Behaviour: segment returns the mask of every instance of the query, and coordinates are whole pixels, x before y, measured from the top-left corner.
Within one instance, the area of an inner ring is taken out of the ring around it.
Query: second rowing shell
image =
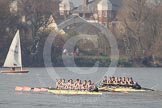
[[[60,95],[102,95],[102,93],[100,92],[94,92],[84,91],[70,90],[48,90],[48,92],[53,94]]]
[[[102,87],[98,88],[99,91],[103,91],[107,92],[105,91],[110,92],[126,92],[124,91],[129,92],[142,92],[147,91],[149,90],[141,89],[135,89],[131,88],[119,87],[115,88],[117,87]]]

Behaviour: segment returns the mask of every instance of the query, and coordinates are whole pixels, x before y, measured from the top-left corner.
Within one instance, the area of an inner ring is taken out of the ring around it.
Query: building
[[[92,23],[96,22],[104,25],[107,27],[109,27],[110,22],[114,21],[115,19],[116,21],[116,16],[117,12],[121,5],[121,0],[95,0],[91,1],[87,0],[82,0],[82,4],[79,6],[75,8],[69,8],[70,2],[69,0],[66,0],[66,2],[63,0],[60,5],[61,6],[60,9],[60,15],[65,15],[65,14],[70,16],[71,15],[77,15],[84,18],[85,19],[89,22]],[[61,8],[64,7],[66,7],[66,6],[64,6],[65,4],[67,5],[67,8]],[[64,2],[64,5],[63,4]]]
[[[12,2],[11,1],[10,7],[9,5],[10,11],[11,13],[16,14],[18,11],[18,1],[16,0]]]
[[[70,15],[70,11],[74,8],[74,6],[72,2],[69,1],[71,0],[62,0],[59,5],[60,16],[69,15]]]
[[[98,21],[99,23],[104,25],[108,27],[109,27],[109,22],[113,21],[112,20],[112,14],[111,16],[112,10],[112,3],[108,0],[102,0],[97,4],[98,16]]]

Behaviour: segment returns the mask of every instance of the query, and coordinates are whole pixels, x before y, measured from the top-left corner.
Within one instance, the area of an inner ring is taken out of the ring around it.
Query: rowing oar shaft
[[[44,92],[48,91],[48,88],[41,87],[37,88],[39,87],[33,88],[25,86],[23,87],[16,86],[15,89],[15,91],[29,91],[40,92]]]
[[[147,88],[141,88],[144,90],[155,91],[155,90]]]

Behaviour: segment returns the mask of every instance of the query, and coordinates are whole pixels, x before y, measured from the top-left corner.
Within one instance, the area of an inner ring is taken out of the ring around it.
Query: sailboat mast
[[[20,59],[19,57],[20,60],[21,70],[22,72],[22,55],[21,48],[21,44],[20,39],[21,41],[20,36],[19,29],[18,32],[19,36],[18,34],[19,38],[19,50],[20,56],[19,55]]]

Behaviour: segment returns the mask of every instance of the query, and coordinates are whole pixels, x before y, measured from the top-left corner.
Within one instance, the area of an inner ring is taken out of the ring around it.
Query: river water
[[[97,72],[90,72],[93,70],[87,70],[90,68],[81,68],[81,70],[77,70],[77,68],[40,68],[27,68],[31,72],[27,74],[12,75],[4,74],[0,74],[0,108],[62,108],[60,107],[67,108],[84,108],[82,107],[89,108],[160,108],[162,105],[162,68],[118,68],[116,69],[114,68],[107,71],[107,68],[96,68]],[[103,95],[99,96],[76,95],[69,96],[59,95],[53,95],[49,93],[43,92],[45,93],[23,92],[15,92],[15,86],[19,86],[42,87],[55,87],[55,78],[59,78],[59,77],[67,79],[74,79],[78,78],[83,79],[90,79],[94,81],[94,82],[98,82],[104,75],[112,76],[133,77],[135,81],[137,81],[142,86],[147,88],[151,88],[157,90],[154,92],[132,93],[104,93]],[[72,69],[75,72],[71,72]]]

